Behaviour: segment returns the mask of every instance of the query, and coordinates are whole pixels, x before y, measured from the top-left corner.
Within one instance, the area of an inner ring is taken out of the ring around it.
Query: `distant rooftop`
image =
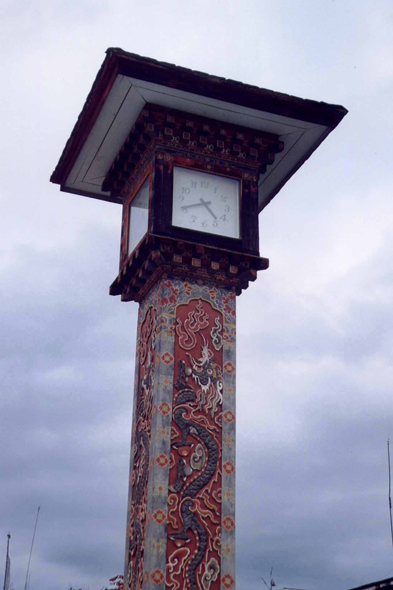
[[[350,589],[351,590],[379,590],[384,588],[393,587],[393,577],[391,578],[390,578],[367,584]]]

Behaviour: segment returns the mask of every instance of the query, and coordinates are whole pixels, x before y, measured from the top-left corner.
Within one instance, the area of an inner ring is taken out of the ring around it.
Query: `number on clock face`
[[[239,213],[239,204],[240,184],[238,180],[174,166],[173,202],[172,225],[178,227],[185,228],[227,237],[240,238]]]

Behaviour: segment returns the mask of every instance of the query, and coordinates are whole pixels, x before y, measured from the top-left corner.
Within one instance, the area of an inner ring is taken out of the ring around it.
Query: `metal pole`
[[[3,590],[9,590],[6,587],[6,583],[8,588],[7,578],[9,583],[9,545],[11,536],[10,533],[8,533],[7,538],[7,550],[6,557],[5,574],[4,579]]]
[[[39,505],[37,512],[37,514],[35,524],[32,541],[30,552],[26,577],[25,583],[24,590],[27,590],[28,584],[28,580],[30,565],[33,548],[36,531],[38,519],[40,509]]]

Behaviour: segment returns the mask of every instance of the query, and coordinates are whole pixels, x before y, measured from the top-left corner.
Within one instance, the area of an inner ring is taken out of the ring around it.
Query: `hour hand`
[[[211,203],[211,201],[207,202],[203,201],[203,199],[199,199],[203,202],[197,203],[195,203],[190,205],[186,205],[181,207],[181,211],[186,212],[187,212],[189,208],[197,207],[200,206],[205,205],[203,206],[210,205]]]

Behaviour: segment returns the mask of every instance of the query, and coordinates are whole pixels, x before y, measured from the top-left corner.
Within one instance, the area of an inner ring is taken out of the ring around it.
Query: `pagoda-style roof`
[[[115,160],[145,106],[151,104],[206,118],[276,136],[284,147],[260,176],[259,187],[259,210],[263,209],[327,136],[338,124],[348,111],[344,107],[295,97],[230,80],[132,54],[117,48],[110,48],[90,92],[57,166],[51,177],[51,181],[60,185],[62,190],[122,204],[122,198],[118,194],[103,190],[103,183]]]

